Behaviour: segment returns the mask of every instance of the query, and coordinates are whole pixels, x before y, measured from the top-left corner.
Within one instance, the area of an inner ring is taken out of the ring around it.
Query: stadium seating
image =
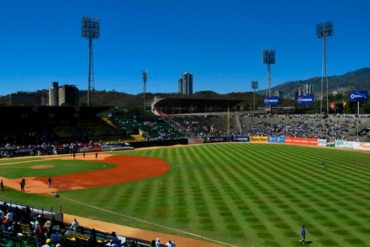
[[[83,247],[94,246],[99,247],[108,246],[112,239],[112,235],[107,233],[80,226],[74,231],[69,224],[62,222],[62,213],[55,213],[14,203],[0,201],[0,246],[38,247],[47,241],[50,242],[50,246],[54,247],[58,243],[62,244],[62,246],[75,247]],[[150,246],[150,241],[127,237],[120,236],[120,239],[123,239],[126,247],[145,247]],[[96,240],[93,245],[91,240],[93,235]],[[12,217],[9,216],[11,213]]]

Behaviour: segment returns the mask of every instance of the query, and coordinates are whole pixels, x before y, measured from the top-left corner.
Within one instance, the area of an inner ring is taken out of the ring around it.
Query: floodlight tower
[[[146,70],[144,70],[142,75],[143,77],[143,84],[144,82],[143,89],[143,93],[144,101],[143,99],[144,109],[143,107],[144,111],[144,115],[145,114],[146,108],[146,85],[148,78],[148,71]]]
[[[275,64],[275,50],[263,50],[263,63],[266,64],[267,64],[268,76],[268,86],[266,89],[266,97],[268,97],[272,96],[271,91],[271,70],[270,66],[271,64]]]
[[[258,81],[251,81],[251,87],[253,90],[253,110],[255,110],[255,95],[256,91],[258,88]]]
[[[321,23],[317,24],[316,29],[317,33],[317,37],[323,39],[323,60],[322,69],[321,90],[321,97],[320,110],[322,110],[323,104],[322,106],[323,98],[323,88],[324,78],[325,76],[326,84],[326,112],[329,113],[329,108],[328,93],[329,95],[328,88],[328,79],[327,68],[328,70],[327,61],[327,38],[331,36],[333,36],[333,26],[332,22],[323,22],[325,23]]]
[[[87,38],[88,38],[89,42],[88,61],[88,81],[87,102],[87,106],[91,106],[91,90],[93,86],[94,82],[94,78],[93,57],[93,39],[95,39],[99,38],[100,32],[100,20],[95,18],[85,17],[83,17],[81,21],[81,27],[82,37]]]

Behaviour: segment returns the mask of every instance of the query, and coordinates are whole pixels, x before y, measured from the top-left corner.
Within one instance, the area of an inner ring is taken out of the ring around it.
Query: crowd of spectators
[[[245,116],[241,118],[243,131],[249,135],[260,136],[269,136],[267,135],[277,136],[282,135],[294,137],[303,137],[324,139],[328,137],[344,140],[355,140],[357,137],[357,127],[359,131],[359,137],[364,141],[369,140],[370,134],[367,128],[370,122],[370,118],[364,117],[359,119],[354,117],[353,115],[336,115],[323,117],[318,115],[263,115],[256,117]]]
[[[230,134],[231,135],[237,135],[239,131],[236,127],[234,116],[230,118],[229,129],[229,133],[228,130],[227,116],[217,115],[201,115],[182,115],[166,116],[166,119],[177,128],[183,131],[187,136],[192,137],[199,137],[205,139],[212,137],[225,137]]]
[[[63,247],[67,246],[86,247],[100,246],[123,247],[165,247],[175,247],[175,243],[170,240],[165,245],[161,243],[160,238],[150,241],[119,236],[114,232],[110,233],[106,233],[80,226],[79,221],[75,218],[71,224],[67,224],[54,218],[55,214],[49,212],[49,214],[43,214],[42,211],[25,206],[18,205],[1,202],[0,207],[0,246],[16,246],[17,241],[25,246],[46,247]]]
[[[142,134],[146,141],[169,140],[180,139],[185,137],[185,135],[169,124],[161,117],[150,117],[144,118],[128,117],[114,116],[109,119],[122,131],[128,136],[135,134]]]
[[[332,115],[328,116],[314,115],[295,115],[279,114],[269,115],[265,114],[257,115],[246,115],[230,114],[228,118],[228,114],[212,115],[203,115],[197,114],[195,115],[175,115],[166,117],[172,125],[180,129],[188,136],[193,137],[200,137],[206,140],[210,137],[241,136],[278,136],[282,135],[294,137],[306,137],[325,138],[330,137],[332,138],[352,141],[357,139],[357,129],[358,135],[360,141],[370,141],[370,116],[364,115],[359,118],[354,115]]]
[[[90,151],[91,152],[95,151],[99,151],[101,144],[95,144],[91,141],[89,142],[82,142],[60,143],[44,143],[40,145],[19,145],[7,143],[3,144],[0,144],[0,158],[4,158],[22,156],[50,155],[58,154],[62,154],[82,152]]]

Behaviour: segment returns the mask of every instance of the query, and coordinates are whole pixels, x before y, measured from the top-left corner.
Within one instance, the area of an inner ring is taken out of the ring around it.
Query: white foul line
[[[138,218],[126,215],[116,212],[102,208],[98,207],[85,203],[81,202],[71,199],[60,196],[61,199],[67,200],[72,202],[78,204],[92,208],[102,211],[121,216],[129,219],[135,221],[146,224],[151,225],[165,229],[181,233],[187,235],[195,237],[209,241],[227,246],[233,247],[237,247],[237,246],[226,243],[216,240],[212,239],[199,235],[189,232],[174,228],[162,225],[148,221]]]

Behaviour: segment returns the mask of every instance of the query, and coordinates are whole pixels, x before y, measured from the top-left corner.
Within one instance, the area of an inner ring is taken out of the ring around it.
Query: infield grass
[[[0,165],[0,176],[10,178],[19,178],[25,176],[32,176],[36,177],[49,176],[53,176],[72,173],[82,172],[86,171],[103,169],[113,167],[114,165],[99,163],[95,162],[91,162],[80,160],[56,160],[58,159],[51,160],[39,161],[23,159],[22,163],[17,162],[16,164],[7,163]],[[33,167],[39,166],[43,166],[48,165],[52,167],[45,169],[33,169]]]
[[[166,230],[130,220],[89,207],[79,205],[63,199],[66,198],[123,214],[194,233],[238,246],[301,246],[299,232],[302,224],[306,224],[307,240],[312,241],[311,246],[370,246],[370,155],[348,151],[283,145],[233,143],[231,144],[217,144],[123,152],[127,155],[140,155],[165,159],[172,165],[169,173],[162,176],[115,186],[77,191],[69,191],[61,193],[62,198],[47,198],[40,200],[40,196],[8,191],[0,194],[0,198],[19,201],[33,205],[61,207],[67,212],[102,220],[160,231]],[[329,165],[326,169],[319,167],[323,160]]]

